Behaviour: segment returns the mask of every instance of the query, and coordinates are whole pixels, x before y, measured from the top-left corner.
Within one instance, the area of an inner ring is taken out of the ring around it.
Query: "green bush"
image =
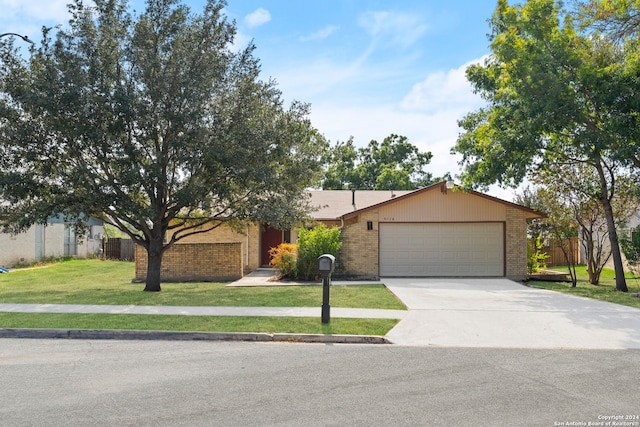
[[[640,225],[635,228],[635,229],[628,233],[621,235],[620,242],[621,249],[625,256],[627,263],[634,275],[640,275]]]
[[[321,224],[312,229],[301,229],[298,234],[298,260],[297,265],[298,277],[308,280],[313,279],[317,273],[317,259],[320,255],[329,254],[336,256],[342,245],[340,238],[340,229],[334,227],[330,228],[323,224]]]
[[[533,237],[528,240],[527,251],[527,266],[529,274],[536,273],[546,269],[546,264],[545,262],[548,257],[543,250],[543,246],[541,242],[540,236],[534,238]]]

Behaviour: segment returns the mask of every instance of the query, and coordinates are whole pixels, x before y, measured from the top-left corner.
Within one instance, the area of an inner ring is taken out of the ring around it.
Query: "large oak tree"
[[[308,105],[296,102],[286,109],[274,81],[261,81],[259,61],[254,57],[254,45],[239,49],[233,46],[236,25],[223,15],[224,0],[208,0],[201,14],[196,14],[178,0],[147,0],[143,13],[132,13],[126,0],[94,0],[89,4],[76,0],[69,6],[72,18],[68,27],[56,32],[45,28],[42,41],[26,60],[7,42],[2,45],[0,80],[0,219],[14,231],[22,230],[54,213],[63,212],[81,224],[86,215],[97,215],[127,234],[149,252],[145,291],[159,291],[162,254],[172,245],[188,235],[205,232],[225,223],[259,221],[282,227],[293,225],[306,209],[305,189],[317,181],[324,141],[308,120]]]
[[[498,182],[505,185],[518,185],[532,168],[544,169],[550,165],[581,163],[591,168],[599,179],[594,195],[602,205],[606,218],[616,275],[616,289],[627,291],[611,200],[616,194],[616,176],[614,172],[618,166],[633,165],[638,152],[638,145],[634,142],[637,135],[638,76],[632,72],[638,59],[637,54],[627,51],[601,33],[581,32],[571,15],[564,12],[555,0],[529,0],[523,4],[509,6],[506,0],[500,0],[491,21],[491,55],[484,65],[470,66],[467,75],[474,88],[487,102],[488,106],[468,115],[459,122],[463,130],[453,151],[461,153],[464,169],[462,180],[467,186],[482,185]]]
[[[329,190],[355,189],[362,190],[411,190],[434,183],[434,177],[426,169],[432,158],[432,154],[428,152],[422,152],[415,146],[409,142],[406,136],[391,134],[380,143],[372,139],[367,146],[356,149],[352,138],[345,142],[338,142],[326,152],[324,159],[326,170],[322,185],[323,189]]]

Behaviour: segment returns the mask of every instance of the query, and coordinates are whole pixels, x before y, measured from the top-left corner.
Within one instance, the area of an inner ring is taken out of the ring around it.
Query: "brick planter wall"
[[[234,243],[182,243],[174,245],[163,254],[161,273],[161,281],[168,282],[223,281],[232,281],[243,277],[242,245],[239,241]],[[141,246],[136,244],[135,257],[135,281],[142,281],[146,280],[147,266],[147,251]]]

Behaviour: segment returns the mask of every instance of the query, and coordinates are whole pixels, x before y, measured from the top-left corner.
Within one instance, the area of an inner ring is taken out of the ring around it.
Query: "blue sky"
[[[488,21],[498,0],[386,0],[229,0],[225,10],[229,18],[236,20],[238,31],[236,44],[244,45],[253,40],[257,48],[256,55],[261,61],[264,80],[271,77],[277,81],[286,101],[297,100],[312,103],[312,124],[333,143],[353,137],[357,146],[365,146],[372,138],[381,141],[391,133],[408,136],[410,142],[434,155],[429,171],[438,176],[450,171],[454,176],[461,171],[457,163],[459,156],[449,155],[459,132],[457,122],[463,115],[480,107],[483,103],[471,90],[463,73],[469,64],[480,61],[488,53]],[[18,32],[39,41],[39,30],[42,25],[50,26],[67,23],[66,0],[0,0],[0,32]],[[491,194],[511,201],[513,192],[492,187]],[[196,13],[202,10],[203,0],[184,0]],[[131,5],[141,11],[143,0],[134,0]]]

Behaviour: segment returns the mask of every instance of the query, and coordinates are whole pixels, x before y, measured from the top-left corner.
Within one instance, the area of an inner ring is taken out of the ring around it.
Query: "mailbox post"
[[[329,323],[330,319],[330,305],[329,303],[330,293],[331,275],[335,268],[335,257],[330,254],[325,254],[318,257],[318,271],[323,279],[323,299],[321,317],[323,323]]]

